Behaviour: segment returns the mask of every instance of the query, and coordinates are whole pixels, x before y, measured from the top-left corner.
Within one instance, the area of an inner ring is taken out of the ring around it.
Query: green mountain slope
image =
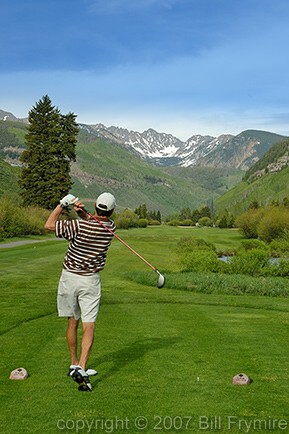
[[[289,168],[287,167],[276,173],[268,173],[251,183],[243,181],[228,192],[215,200],[215,206],[216,210],[226,208],[231,212],[237,215],[247,210],[251,202],[256,201],[261,205],[270,204],[273,200],[277,200],[281,201],[285,197],[289,198]]]
[[[247,170],[257,161],[275,144],[285,139],[285,137],[271,132],[255,130],[247,130],[242,132],[225,143],[225,145],[221,147],[217,147],[203,158],[199,160],[199,164],[202,165],[214,167],[235,167],[243,170]]]
[[[239,169],[204,167],[192,166],[187,168],[178,166],[168,167],[163,169],[168,173],[176,177],[187,179],[189,179],[193,182],[201,186],[215,196],[218,196],[223,194],[240,182],[245,173],[245,172]]]
[[[20,169],[17,167],[12,167],[12,166],[0,159],[0,196],[4,196],[2,195],[7,194],[15,193],[19,192],[19,188],[17,182],[19,171]]]
[[[215,202],[216,210],[226,208],[234,214],[239,214],[248,209],[251,202],[256,201],[261,205],[269,204],[274,200],[282,201],[284,197],[289,198],[289,140],[288,138],[273,145],[260,160],[253,165],[246,173],[242,182],[220,197]]]
[[[81,131],[76,151],[78,161],[72,165],[72,173],[74,184],[71,191],[91,203],[99,193],[105,190],[112,192],[116,197],[120,208],[135,208],[144,202],[150,210],[159,210],[165,215],[178,211],[183,207],[197,208],[209,199],[210,193],[207,189],[194,180],[173,175],[160,168],[147,163],[118,145],[111,144],[91,136],[87,133]]]
[[[253,180],[269,172],[277,171],[288,165],[289,159],[289,138],[283,140],[272,146],[260,160],[245,173],[244,180],[254,181]]]

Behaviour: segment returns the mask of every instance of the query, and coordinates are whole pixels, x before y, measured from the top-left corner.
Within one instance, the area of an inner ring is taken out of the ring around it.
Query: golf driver
[[[164,286],[165,282],[165,277],[151,264],[137,252],[116,234],[98,219],[84,208],[82,208],[83,211],[93,219],[95,220],[103,227],[109,232],[119,241],[133,253],[137,256],[147,265],[154,271],[158,274],[158,285],[157,283],[158,288],[162,288]]]

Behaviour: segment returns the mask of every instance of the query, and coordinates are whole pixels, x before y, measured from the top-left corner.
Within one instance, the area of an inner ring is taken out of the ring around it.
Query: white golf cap
[[[104,192],[96,199],[96,207],[104,211],[110,211],[114,209],[116,205],[116,201],[114,196],[110,193]]]

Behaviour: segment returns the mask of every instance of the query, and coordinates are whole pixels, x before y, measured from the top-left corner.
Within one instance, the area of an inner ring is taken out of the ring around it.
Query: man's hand
[[[64,198],[60,200],[60,206],[63,208],[67,208],[71,205],[73,205],[80,200],[71,194],[69,194],[64,197]]]
[[[80,218],[86,220],[88,219],[88,215],[87,214],[84,210],[85,205],[79,200],[77,200],[74,204],[74,209],[77,213]]]
[[[73,204],[74,209],[76,212],[81,211],[83,211],[83,209],[85,206],[77,197],[76,200]]]

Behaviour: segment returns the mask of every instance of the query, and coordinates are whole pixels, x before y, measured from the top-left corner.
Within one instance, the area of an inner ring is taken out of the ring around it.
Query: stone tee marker
[[[26,369],[24,368],[18,368],[14,370],[10,373],[9,379],[14,380],[24,380],[28,377],[28,373]]]
[[[233,377],[233,381],[232,381],[234,385],[249,385],[252,381],[246,374],[242,373],[239,374]]]

